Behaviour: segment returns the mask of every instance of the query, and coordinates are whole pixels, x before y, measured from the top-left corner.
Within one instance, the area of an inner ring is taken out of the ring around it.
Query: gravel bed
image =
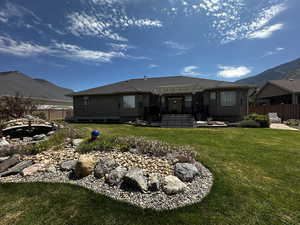
[[[47,172],[40,172],[31,176],[23,177],[20,174],[12,176],[0,178],[0,183],[11,183],[34,182],[66,183],[78,185],[117,200],[125,201],[142,208],[149,208],[159,210],[173,209],[199,202],[209,193],[213,183],[213,177],[211,173],[208,169],[201,165],[201,175],[197,177],[190,183],[186,183],[187,187],[184,193],[169,195],[165,194],[162,190],[155,192],[144,193],[125,191],[116,186],[111,186],[104,182],[104,178],[98,179],[91,175],[79,180],[69,180],[69,172],[63,172],[58,169]]]

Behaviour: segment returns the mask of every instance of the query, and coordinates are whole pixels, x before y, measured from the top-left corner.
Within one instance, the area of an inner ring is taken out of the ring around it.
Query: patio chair
[[[279,118],[276,112],[272,112],[274,113],[268,113],[268,118],[269,116],[270,123],[281,123],[282,122],[281,118]]]

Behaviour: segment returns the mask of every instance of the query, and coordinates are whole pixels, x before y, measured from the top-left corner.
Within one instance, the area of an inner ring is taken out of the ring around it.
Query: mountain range
[[[61,87],[54,84],[46,80],[40,79],[34,79],[20,72],[16,71],[9,71],[7,72],[0,72],[0,96],[10,96],[14,95],[18,92],[24,96],[35,98],[45,99],[58,100],[70,101],[73,99],[65,95],[72,93],[73,90]]]
[[[271,69],[265,71],[255,76],[250,77],[236,81],[237,83],[244,84],[248,84],[255,85],[259,87],[263,86],[268,80],[277,80],[296,79],[300,79],[300,58],[297,59],[292,61],[281,65]]]

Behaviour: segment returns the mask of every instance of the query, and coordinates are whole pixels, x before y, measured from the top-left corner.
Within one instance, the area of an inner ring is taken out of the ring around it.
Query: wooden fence
[[[44,109],[42,110],[38,110],[33,113],[35,115],[43,114],[46,119],[46,120],[50,121],[59,120],[64,120],[73,116],[73,110],[71,109]],[[0,119],[6,120],[9,118],[5,118],[5,116],[0,114]]]
[[[300,104],[280,104],[278,105],[274,105],[256,106],[250,106],[249,108],[249,112],[251,113],[255,113],[267,115],[267,114],[272,112],[276,112],[280,118],[284,120],[293,119],[300,119]]]

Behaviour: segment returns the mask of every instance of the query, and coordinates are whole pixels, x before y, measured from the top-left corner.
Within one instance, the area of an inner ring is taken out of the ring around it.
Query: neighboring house
[[[189,114],[198,120],[205,120],[209,117],[220,120],[231,121],[241,120],[248,112],[248,94],[250,86],[228,82],[180,76],[172,77],[149,78],[139,79],[133,79],[78,92],[73,93],[74,115],[74,119],[79,122],[86,122],[90,121],[99,122],[123,122],[141,119],[151,121],[160,121],[163,114]]]
[[[300,104],[300,79],[291,79],[287,80],[272,80],[267,82],[256,94],[256,102],[259,104],[275,105],[282,104]]]

